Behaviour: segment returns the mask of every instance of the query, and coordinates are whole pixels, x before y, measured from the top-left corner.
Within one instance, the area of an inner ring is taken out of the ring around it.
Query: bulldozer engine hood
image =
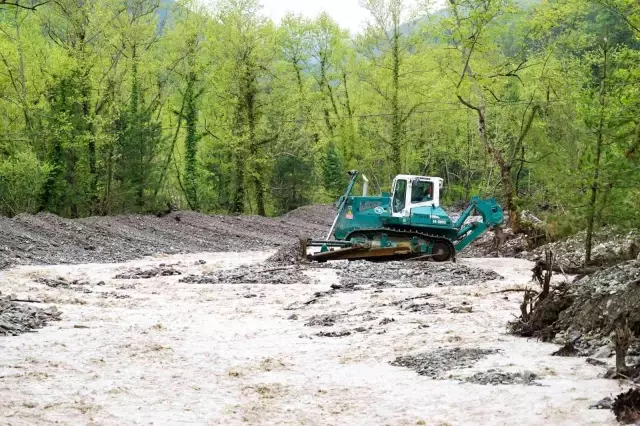
[[[453,224],[446,212],[440,206],[423,206],[412,208],[410,217],[412,226],[424,226],[448,228],[452,228]]]

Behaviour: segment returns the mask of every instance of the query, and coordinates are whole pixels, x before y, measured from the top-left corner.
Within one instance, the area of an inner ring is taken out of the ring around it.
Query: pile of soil
[[[466,285],[471,285],[490,280],[503,279],[500,275],[493,271],[469,267],[459,264],[448,262],[438,263],[434,262],[408,261],[402,262],[398,261],[379,263],[363,261],[337,263],[330,265],[339,270],[338,274],[342,282],[357,282],[361,284],[369,283],[374,284],[387,281],[414,287],[425,287],[435,285],[459,286]]]
[[[79,292],[84,293],[92,293],[92,290],[88,287],[92,285],[89,281],[76,279],[74,280],[69,280],[63,277],[51,278],[44,277],[36,278],[36,281],[49,287],[54,288],[62,288]],[[95,285],[101,286],[106,284],[101,281]]]
[[[405,367],[415,370],[418,374],[436,378],[440,377],[443,372],[459,368],[470,368],[478,361],[489,355],[498,353],[498,350],[494,349],[466,348],[455,348],[451,349],[440,349],[433,351],[415,355],[410,355],[397,358],[390,364],[394,366]]]
[[[298,224],[304,227],[309,227],[309,225],[313,225],[323,229],[325,232],[314,236],[319,238],[328,232],[336,215],[336,208],[330,204],[325,205],[318,205],[304,206],[294,210],[280,217],[280,220],[287,222],[287,223]]]
[[[567,295],[573,302],[560,313],[558,321],[554,324],[554,328],[559,334],[557,339],[575,340],[574,344],[582,349],[597,348],[609,344],[610,336],[621,319],[626,318],[631,329],[637,335],[640,331],[640,261],[629,261],[595,273],[580,280],[570,286]]]
[[[267,263],[276,264],[297,264],[302,262],[306,260],[305,255],[307,253],[303,253],[303,247],[301,242],[298,238],[298,240],[292,243],[283,246],[273,255],[266,260]]]
[[[180,280],[181,283],[196,284],[235,284],[239,283],[248,284],[311,284],[310,278],[302,272],[302,268],[294,266],[288,267],[279,267],[273,268],[263,264],[258,264],[236,268],[206,273],[202,275],[190,275]]]
[[[638,258],[640,251],[640,233],[635,230],[628,232],[621,232],[613,228],[603,228],[593,234],[592,255],[592,265],[609,266],[622,262]],[[557,263],[569,266],[579,266],[585,264],[585,247],[586,231],[582,231],[566,239],[541,246],[530,252],[523,252],[520,257],[532,260],[543,258],[545,250],[550,249],[557,256]]]
[[[529,244],[528,239],[528,235],[524,233],[515,234],[511,228],[503,228],[503,241],[500,246],[499,240],[494,231],[489,230],[479,238],[473,242],[459,254],[459,257],[468,258],[497,257],[517,257],[521,253],[526,252],[527,248]]]
[[[535,381],[538,378],[536,374],[527,371],[520,373],[521,372],[511,373],[502,371],[498,369],[490,369],[485,372],[480,372],[476,373],[472,376],[463,379],[465,382],[470,383],[484,385],[512,385],[516,384],[523,385],[532,385],[541,386],[541,384]]]
[[[171,265],[160,264],[158,267],[147,269],[135,268],[122,273],[115,276],[114,279],[127,279],[131,280],[138,279],[148,279],[160,276],[169,276],[182,275],[182,272],[176,269]]]
[[[30,304],[13,301],[11,296],[2,296],[0,293],[0,335],[7,335],[14,336],[41,328],[51,321],[56,321],[60,319],[61,313],[54,307],[43,309],[34,306]]]
[[[331,206],[319,205],[303,207],[279,218],[268,218],[257,216],[234,216],[206,215],[194,212],[173,212],[162,217],[147,215],[130,215],[107,217],[94,217],[72,220],[45,213],[34,215],[19,215],[11,219],[0,216],[0,268],[18,264],[68,264],[121,262],[161,253],[170,254],[221,251],[246,251],[271,249],[297,241],[300,235],[318,238],[325,234],[331,225],[334,214]]]

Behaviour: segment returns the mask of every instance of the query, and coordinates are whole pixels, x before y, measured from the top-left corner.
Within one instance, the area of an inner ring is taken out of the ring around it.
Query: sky
[[[279,23],[281,18],[289,12],[300,14],[310,18],[314,18],[321,13],[325,11],[342,27],[350,30],[353,35],[364,29],[364,23],[368,18],[368,12],[359,6],[359,0],[260,0],[264,7],[263,11],[265,15],[269,16],[274,22]]]

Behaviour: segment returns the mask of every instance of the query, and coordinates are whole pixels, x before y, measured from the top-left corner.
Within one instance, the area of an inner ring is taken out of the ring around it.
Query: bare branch
[[[20,0],[9,1],[7,0],[0,0],[0,6],[6,6],[15,7],[27,10],[35,11],[39,7],[48,4],[53,0],[43,0],[39,2],[35,3],[31,3],[31,5],[20,4]]]

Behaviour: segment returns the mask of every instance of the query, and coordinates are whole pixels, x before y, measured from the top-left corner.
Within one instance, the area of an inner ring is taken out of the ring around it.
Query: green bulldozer
[[[421,259],[439,262],[455,259],[455,255],[491,228],[499,238],[502,233],[501,226],[504,222],[504,212],[495,199],[483,199],[473,196],[470,203],[455,222],[448,215],[440,206],[440,191],[444,183],[442,178],[408,175],[397,175],[393,182],[393,194],[383,193],[379,196],[367,196],[368,180],[363,174],[363,196],[350,196],[360,174],[355,170],[349,172],[351,179],[345,193],[338,201],[338,210],[329,233],[324,240],[303,240],[303,251],[308,260],[321,262],[344,259],[351,260],[363,259],[377,261],[408,259]],[[475,211],[483,220],[465,224],[466,220]],[[307,253],[309,247],[316,247],[313,253]]]

